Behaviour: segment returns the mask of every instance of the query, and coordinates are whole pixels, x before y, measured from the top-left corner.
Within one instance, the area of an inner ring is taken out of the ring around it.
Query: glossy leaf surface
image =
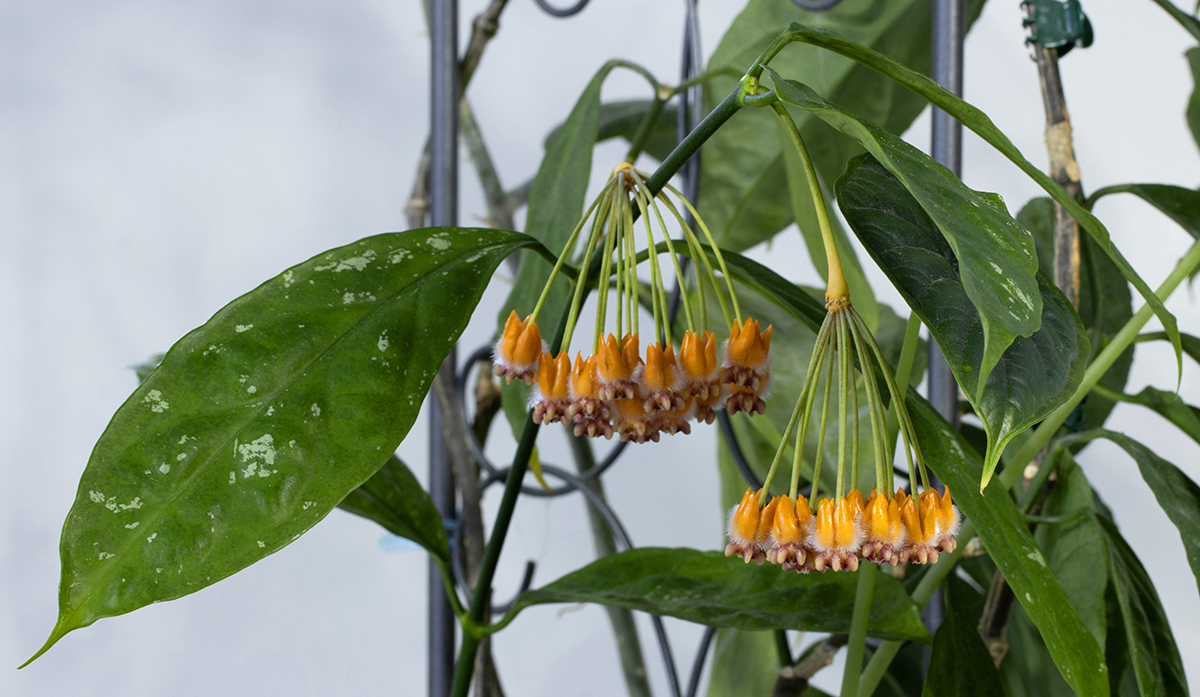
[[[1004,693],[998,673],[977,629],[978,617],[972,617],[968,610],[970,589],[965,587],[965,583],[952,576],[944,586],[946,607],[943,621],[935,634],[926,682],[921,697],[1003,697]]]
[[[979,315],[984,333],[982,361],[970,382],[958,377],[966,392],[975,394],[985,385],[986,378],[1016,336],[1028,337],[1041,326],[1042,302],[1037,280],[1037,257],[1031,233],[1013,219],[996,196],[977,192],[964,185],[952,172],[900,138],[826,100],[805,85],[785,79],[768,67],[765,72],[774,80],[776,94],[787,103],[807,111],[856,140],[910,192],[953,250],[963,288]],[[838,185],[838,199],[842,198],[845,187]]]
[[[1090,237],[1083,235],[1080,239],[1080,283],[1078,312],[1085,326],[1094,354],[1122,329],[1133,315],[1132,297],[1128,283],[1114,264],[1102,252]],[[1048,198],[1036,198],[1027,203],[1017,215],[1017,220],[1033,233],[1038,253],[1040,268],[1047,277],[1053,278],[1053,248],[1054,202]],[[1102,426],[1116,403],[1093,392],[1081,407],[1077,428],[1093,428]],[[1122,353],[1102,377],[1099,384],[1118,393],[1124,390],[1133,360],[1134,349],[1131,347]]]
[[[1185,53],[1193,79],[1193,91],[1189,99],[1186,111],[1186,115],[1188,126],[1196,143],[1200,147],[1200,47],[1193,47]]]
[[[1137,557],[1111,521],[1097,517],[1108,544],[1113,583],[1124,620],[1130,660],[1142,697],[1182,697],[1188,695],[1188,687],[1180,656],[1164,610],[1151,580]]]
[[[1135,461],[1143,478],[1149,486],[1159,504],[1180,533],[1190,566],[1200,589],[1200,487],[1176,466],[1160,457],[1141,443],[1123,434],[1109,431],[1100,431],[1099,435],[1110,440],[1124,449]]]
[[[1200,443],[1200,408],[1185,403],[1176,393],[1161,390],[1151,387],[1146,387],[1139,393],[1135,395],[1126,395],[1122,401],[1138,404],[1154,411],[1168,420],[1194,440]]]
[[[788,30],[788,40],[822,48],[851,59],[884,75],[919,95],[949,114],[992,146],[1017,166],[1068,212],[1092,238],[1145,300],[1162,324],[1175,350],[1180,371],[1182,364],[1177,321],[1114,245],[1106,228],[1096,217],[1086,210],[1043,172],[1027,160],[1013,144],[983,112],[943,88],[924,74],[913,70],[866,46],[854,43],[824,29],[814,29],[794,23]]]
[[[924,209],[890,172],[867,155],[852,160],[845,176],[838,182],[839,204],[847,220],[861,242],[934,336],[960,384],[973,385],[984,356],[984,327],[959,279],[957,258]],[[1061,292],[1040,272],[1036,277],[1042,310],[1041,328],[1030,337],[1017,337],[988,376],[985,388],[980,395],[967,394],[988,435],[988,454],[980,486],[987,483],[1006,443],[1016,434],[1039,420],[1071,396],[1083,375],[1090,346],[1081,321]]]
[[[160,601],[177,598],[216,582],[293,542],[384,465],[415,420],[433,376],[464,326],[497,265],[513,251],[537,243],[520,233],[478,229],[432,228],[375,236],[326,252],[290,269],[222,308],[204,325],[183,337],[117,412],[94,449],[63,531],[59,619],[43,651],[71,630]]]
[[[954,502],[974,525],[990,557],[1003,572],[1018,601],[1036,625],[1064,679],[1078,694],[1108,695],[1108,678],[1103,652],[1071,604],[1070,600],[1052,571],[1045,555],[1030,535],[1025,521],[1007,491],[996,488],[985,496],[976,487],[983,467],[965,442],[926,401],[910,391],[907,402],[926,463],[951,491]]]
[[[349,494],[338,504],[338,508],[375,522],[390,532],[418,543],[433,555],[449,564],[450,558],[448,542],[442,519],[432,501],[405,464],[393,454],[382,468]]]
[[[722,248],[742,251],[769,238],[795,220],[803,227],[789,204],[783,144],[766,134],[775,133],[774,115],[763,109],[744,109],[709,140],[702,149],[700,213],[708,223]],[[933,2],[929,0],[897,0],[881,4],[870,0],[847,0],[826,11],[810,12],[798,8],[791,0],[751,0],[730,27],[709,59],[707,70],[729,69],[741,76],[787,24],[800,21],[834,31],[857,43],[871,47],[920,72],[929,72]],[[925,100],[869,69],[809,47],[793,46],[776,57],[772,65],[898,134],[906,130],[925,105]],[[828,187],[841,172],[848,158],[861,152],[858,146],[804,113],[797,113],[797,124],[810,149],[819,176]],[[710,109],[737,86],[734,78],[716,77],[706,85],[706,100]],[[965,2],[965,25],[969,29],[983,7],[983,0]]]
[[[737,559],[724,557],[721,553],[683,549],[639,548],[603,558],[544,587],[522,595],[518,605],[525,607],[536,604],[590,602],[633,609],[718,627],[746,629],[798,629],[807,631],[848,632],[857,579],[853,572],[803,575],[784,571],[773,565],[748,565]],[[918,609],[896,580],[881,575],[876,581],[875,598],[872,606],[869,636],[926,641],[930,638],[920,618]]]

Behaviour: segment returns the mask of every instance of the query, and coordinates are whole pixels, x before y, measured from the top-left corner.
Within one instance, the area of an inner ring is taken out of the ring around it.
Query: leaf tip
[[[29,665],[44,654],[64,636],[71,630],[63,630],[61,620],[54,628],[45,643],[38,651],[22,664],[17,667],[17,670],[21,670]]]

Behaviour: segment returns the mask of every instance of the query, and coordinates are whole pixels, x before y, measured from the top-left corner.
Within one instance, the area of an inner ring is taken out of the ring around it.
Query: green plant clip
[[[1089,19],[1083,11],[1079,0],[1022,0],[1021,6],[1026,15],[1023,23],[1028,33],[1026,44],[1036,43],[1048,49],[1056,49],[1058,56],[1062,56],[1075,47],[1085,48],[1091,45],[1094,39],[1093,29]]]

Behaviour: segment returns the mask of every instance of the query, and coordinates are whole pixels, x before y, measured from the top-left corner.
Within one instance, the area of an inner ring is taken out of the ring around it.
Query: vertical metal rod
[[[964,0],[935,0],[931,49],[934,78],[939,84],[956,95],[961,96],[963,89],[963,43],[965,31],[965,17]],[[931,404],[956,429],[959,424],[959,389],[949,365],[936,343],[930,340],[928,363],[928,394]],[[961,178],[962,164],[962,125],[942,110],[933,107],[931,147],[933,158]],[[935,632],[943,620],[945,608],[940,588],[922,612],[922,617],[931,632]],[[930,653],[926,650],[923,664],[927,669]]]
[[[964,0],[935,0],[932,47],[934,79],[942,86],[957,95],[962,95],[963,72]],[[930,341],[928,367],[928,395],[931,403],[956,429],[959,422],[959,391],[952,372],[936,343]],[[962,151],[962,126],[942,110],[932,108],[932,155],[935,160],[949,168],[956,176],[961,176]]]
[[[454,226],[457,221],[458,110],[460,81],[457,54],[458,0],[430,0],[431,49],[431,120],[430,223],[434,226]],[[428,634],[429,664],[428,697],[447,697],[453,681],[456,619],[449,603],[439,569],[430,561],[428,576],[429,593]],[[455,488],[442,434],[441,417],[436,400],[430,399],[430,494],[443,519],[453,519],[455,510]],[[455,371],[456,350],[452,350],[441,369]]]

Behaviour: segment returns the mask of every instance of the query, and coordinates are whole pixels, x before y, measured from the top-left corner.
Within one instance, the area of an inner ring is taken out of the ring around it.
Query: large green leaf
[[[1176,352],[1178,370],[1182,371],[1182,358],[1177,321],[1111,241],[1108,231],[1096,217],[1086,210],[1043,172],[1027,160],[1013,144],[991,121],[984,113],[943,88],[926,76],[910,69],[867,46],[852,42],[828,31],[792,24],[783,39],[825,49],[851,59],[884,75],[916,93],[953,117],[999,151],[1039,185],[1076,220],[1120,270],[1122,274],[1139,292],[1161,322]]]
[[[1160,457],[1141,443],[1123,434],[1110,431],[1095,431],[1082,435],[1087,438],[1104,437],[1121,447],[1135,460],[1143,478],[1149,486],[1159,504],[1180,533],[1190,565],[1200,588],[1200,487],[1176,466]]]
[[[1175,392],[1169,392],[1150,387],[1146,387],[1139,393],[1135,395],[1123,395],[1121,401],[1137,404],[1149,408],[1167,419],[1194,440],[1200,443],[1200,408],[1187,404]]]
[[[1085,235],[1080,238],[1080,288],[1078,312],[1088,333],[1094,355],[1120,331],[1133,315],[1132,298],[1128,283],[1114,264],[1100,250],[1094,240]],[[1048,277],[1053,278],[1053,233],[1055,204],[1050,198],[1031,199],[1018,214],[1016,219],[1033,233],[1037,248],[1040,268]],[[1090,428],[1102,426],[1116,403],[1093,392],[1081,407],[1080,428]],[[1123,392],[1132,363],[1134,351],[1131,347],[1122,353],[1100,380],[1100,385],[1116,392]]]
[[[775,565],[749,565],[716,552],[704,552],[688,549],[639,548],[602,558],[537,590],[523,594],[517,604],[523,608],[534,604],[592,602],[670,616],[710,626],[746,629],[795,629],[807,631],[848,632],[857,579],[855,573],[803,574],[785,572]],[[872,605],[869,634],[878,638],[929,641],[929,635],[921,621],[918,608],[896,580],[882,575],[876,582],[875,598]]]
[[[795,220],[804,228],[805,220],[797,219],[789,203],[782,143],[767,133],[775,133],[774,116],[765,110],[744,109],[703,145],[700,212],[724,249],[744,250],[766,240]],[[728,69],[742,75],[788,23],[798,21],[832,30],[860,44],[867,45],[922,73],[931,70],[930,43],[932,0],[898,0],[882,4],[871,0],[848,0],[825,12],[806,12],[789,0],[751,0],[726,32],[709,61],[708,70]],[[803,47],[785,52],[775,59],[776,68],[801,80],[896,133],[903,133],[924,107],[926,101],[854,62]],[[858,146],[802,112],[796,122],[811,151],[819,177],[828,185],[841,173],[848,158],[860,152]],[[734,78],[716,77],[707,86],[706,97],[710,108],[737,86]],[[966,8],[966,25],[969,29],[983,7],[983,0],[970,0]],[[813,259],[821,269],[820,256]]]
[[[69,631],[152,603],[184,596],[232,574],[294,541],[383,466],[412,426],[432,378],[464,326],[497,265],[513,251],[537,243],[520,233],[493,230],[434,228],[374,236],[319,255],[280,274],[217,312],[206,324],[182,338],[114,416],[92,453],[61,536],[62,574],[58,622],[38,656]]]
[[[977,630],[977,616],[973,617],[967,609],[971,602],[970,591],[965,582],[952,576],[944,586],[946,605],[945,616],[935,635],[923,697],[1003,697],[1004,693],[999,676],[991,657]]]
[[[750,631],[724,628],[717,631],[713,648],[712,663],[707,691],[707,697],[740,697],[744,695],[768,695],[772,693],[780,666],[773,632],[768,630]]]
[[[977,394],[986,385],[986,378],[1015,337],[1029,337],[1041,326],[1042,302],[1036,278],[1038,263],[1032,235],[1009,215],[998,196],[980,193],[965,186],[951,171],[895,135],[827,101],[805,85],[784,79],[769,67],[765,71],[774,80],[776,93],[784,102],[802,108],[855,139],[909,191],[946,240],[957,259],[962,285],[979,315],[984,332],[982,361],[971,382],[958,377],[966,392]],[[844,189],[839,183],[839,201]]]
[[[1107,584],[1107,549],[1103,536],[1094,520],[1095,507],[1092,489],[1082,470],[1074,461],[1069,451],[1060,448],[1054,455],[1056,459],[1057,484],[1046,499],[1043,510],[1046,515],[1065,517],[1061,523],[1038,525],[1035,539],[1047,554],[1051,568],[1086,627],[1103,651],[1106,638],[1106,617],[1105,594]]]
[[[1183,350],[1193,361],[1200,363],[1200,337],[1185,333],[1181,333],[1180,337]],[[1137,336],[1137,343],[1147,341],[1169,340],[1165,332],[1148,332]]]
[[[910,390],[907,403],[925,461],[952,492],[954,502],[974,525],[989,555],[1002,571],[1016,598],[1040,631],[1050,653],[1066,681],[1079,695],[1108,695],[1108,676],[1102,651],[1075,609],[1051,569],[1045,555],[1030,535],[1026,523],[1006,490],[995,490],[985,497],[976,487],[983,467],[965,442],[926,401]]]
[[[418,543],[432,554],[448,564],[450,560],[449,547],[442,519],[432,501],[405,464],[393,454],[382,468],[361,485],[352,491],[338,504],[338,508],[376,522],[390,532]]]
[[[839,206],[861,242],[935,337],[960,384],[972,385],[984,355],[984,327],[961,283],[955,254],[924,209],[890,172],[867,155],[852,160],[845,176],[838,182]],[[966,392],[989,437],[981,486],[986,485],[1007,442],[1070,397],[1082,378],[1089,349],[1088,340],[1081,321],[1061,292],[1040,272],[1036,277],[1042,315],[1041,328],[1028,338],[1017,337],[990,374],[980,395]]]
[[[596,139],[597,143],[620,137],[630,142],[655,102],[651,99],[634,99],[600,103]],[[643,152],[662,162],[678,143],[677,120],[677,107],[674,103],[664,105],[654,123],[643,147]],[[560,124],[547,135],[546,144],[547,150],[563,128],[565,124]]]
[[[1108,544],[1112,578],[1123,617],[1131,662],[1142,697],[1185,697],[1189,694],[1187,682],[1179,653],[1173,637],[1167,617],[1151,580],[1135,554],[1110,520],[1098,516],[1097,519]]]

